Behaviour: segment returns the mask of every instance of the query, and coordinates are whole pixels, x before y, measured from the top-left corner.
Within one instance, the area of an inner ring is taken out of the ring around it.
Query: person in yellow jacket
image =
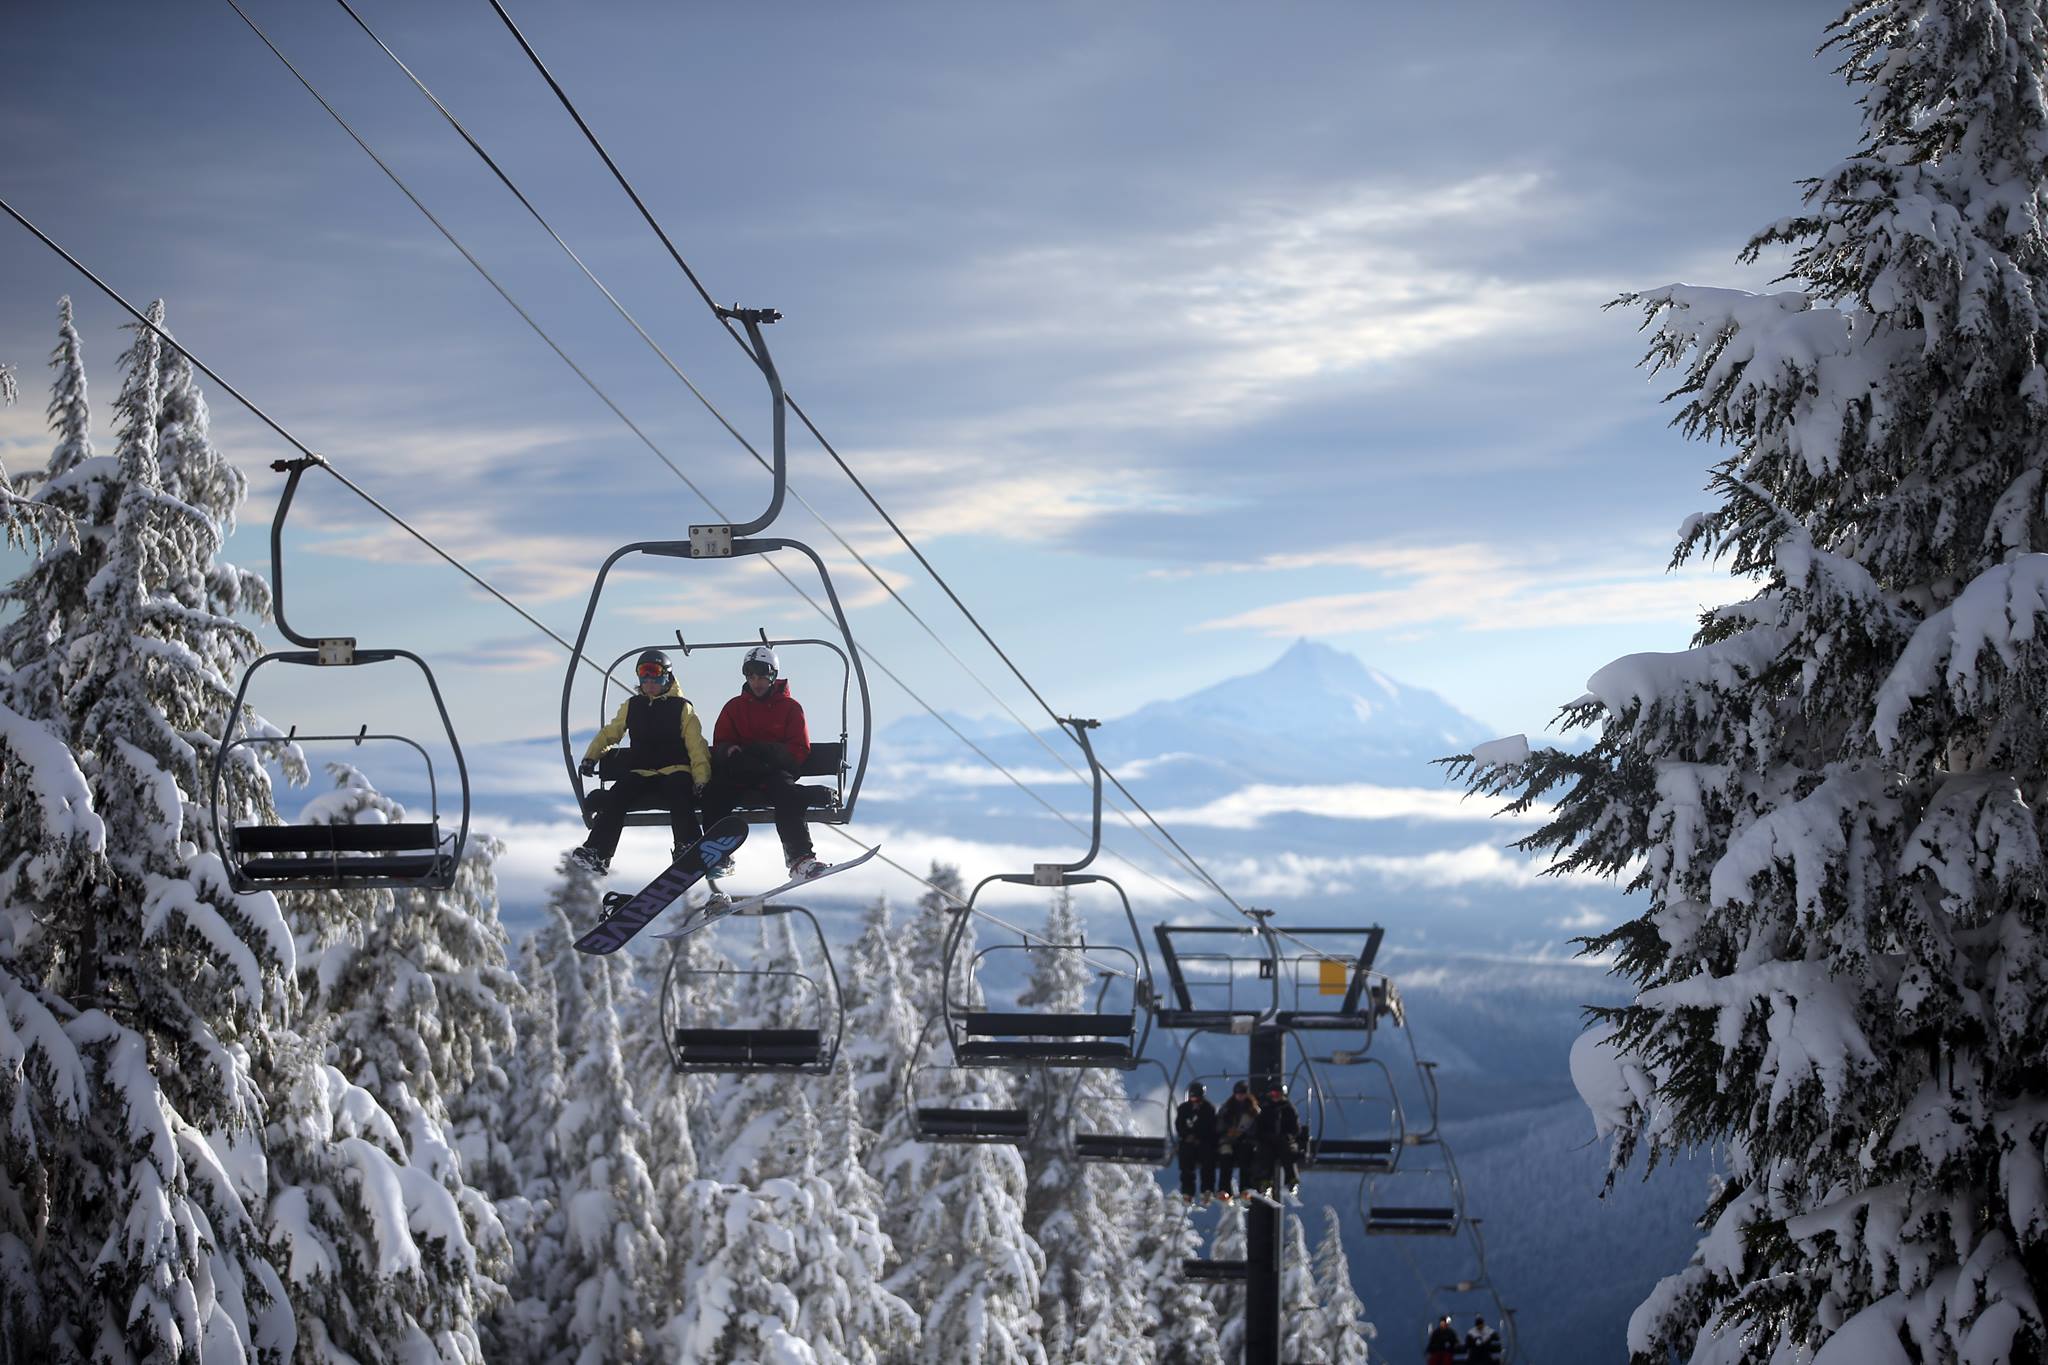
[[[600,875],[608,872],[628,811],[665,807],[669,812],[676,856],[702,836],[696,805],[697,791],[711,779],[711,759],[696,712],[679,688],[665,653],[650,649],[637,660],[638,691],[592,739],[578,771],[588,777],[596,774],[600,755],[629,738],[634,769],[594,797],[588,839],[568,855],[572,861]]]

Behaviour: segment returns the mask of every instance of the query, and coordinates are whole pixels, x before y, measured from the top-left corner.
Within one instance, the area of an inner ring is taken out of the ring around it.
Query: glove
[[[598,759],[591,757],[586,757],[579,763],[578,772],[585,777],[593,777],[597,775],[598,769]]]
[[[739,757],[742,751],[740,746],[736,744],[728,744],[721,751],[721,758],[730,761]]]

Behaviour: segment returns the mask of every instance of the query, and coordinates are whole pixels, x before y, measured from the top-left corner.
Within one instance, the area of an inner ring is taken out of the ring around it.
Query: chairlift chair
[[[833,778],[832,801],[805,813],[811,823],[844,824],[852,819],[869,758],[872,717],[864,665],[828,570],[815,550],[792,538],[760,535],[777,517],[787,491],[786,408],[782,384],[760,328],[780,318],[773,309],[718,309],[720,317],[741,323],[747,334],[749,354],[763,374],[770,390],[773,439],[771,499],[763,513],[746,523],[691,525],[688,540],[635,541],[614,551],[598,569],[565,674],[560,714],[562,752],[572,789],[586,824],[594,818],[594,792],[587,791],[571,740],[571,715],[575,682],[605,585],[614,566],[628,555],[691,560],[730,559],[788,549],[807,558],[817,572],[837,630],[837,640],[754,640],[685,646],[686,655],[692,649],[745,648],[760,643],[819,644],[837,652],[859,694],[859,756],[847,777],[847,691],[842,685],[841,736],[837,743],[814,744],[812,757],[799,775]],[[644,825],[668,822],[661,812],[629,812],[626,824]],[[613,760],[609,770],[601,768],[601,780],[613,780],[631,767],[630,757]],[[749,821],[773,819],[766,810],[746,809]]]
[[[939,1045],[952,1049],[939,1014],[928,1018],[907,1065],[902,1089],[916,1141],[937,1144],[990,1144],[1019,1145],[1031,1138],[1033,1126],[1030,1113],[1022,1107],[986,1106],[939,1102],[930,1092],[950,1073],[971,1069],[957,1062],[941,1063],[929,1059]]]
[[[281,534],[303,472],[323,462],[311,457],[273,463],[272,468],[289,476],[273,518],[270,541],[274,620],[280,632],[300,649],[263,654],[243,672],[209,776],[210,823],[231,884],[238,893],[356,888],[444,890],[453,885],[465,843],[470,816],[470,790],[464,757],[433,673],[418,655],[402,649],[359,649],[354,637],[308,637],[295,632],[286,618]],[[229,762],[261,763],[260,753],[281,743],[364,743],[371,740],[394,742],[416,751],[424,768],[428,794],[428,819],[370,824],[283,824],[236,822],[223,826]],[[418,668],[441,721],[460,783],[461,817],[454,831],[444,830],[432,758],[418,742],[402,735],[370,734],[366,725],[353,734],[299,734],[295,725],[284,739],[242,733],[251,684],[262,669],[273,664],[319,668],[362,668],[397,659]]]
[[[1151,1058],[1142,1058],[1136,1069],[1156,1069],[1160,1085],[1165,1088],[1157,1101],[1148,1100],[1141,1096],[1132,1098],[1131,1103],[1146,1115],[1157,1109],[1157,1121],[1142,1124],[1139,1132],[1103,1132],[1074,1128],[1069,1135],[1069,1152],[1080,1161],[1113,1164],[1164,1166],[1173,1156],[1172,1116],[1174,1099],[1170,1079],[1162,1062]],[[1086,1075],[1085,1071],[1075,1070],[1069,1094],[1077,1093]]]
[[[1073,864],[1038,864],[1030,874],[993,874],[976,883],[964,906],[952,910],[955,917],[946,941],[942,1011],[955,1058],[960,1064],[1006,1067],[1109,1067],[1128,1070],[1136,1066],[1151,1032],[1153,995],[1150,965],[1128,896],[1111,877],[1083,871],[1100,849],[1102,774],[1086,734],[1096,721],[1063,718],[1059,723],[1076,739],[1089,763],[1093,782],[1091,842],[1086,854]],[[1083,942],[1002,944],[980,949],[964,964],[958,960],[968,920],[984,890],[997,883],[1056,888],[1098,884],[1115,892],[1130,934],[1130,947]],[[1110,954],[1130,963],[1131,992],[1128,1009],[1065,1013],[1037,1010],[989,1010],[974,987],[983,963],[996,953],[1069,952],[1095,958]],[[956,982],[967,994],[955,995]]]
[[[1370,1236],[1457,1236],[1466,1220],[1464,1191],[1453,1163],[1439,1141],[1439,1164],[1432,1166],[1405,1165],[1397,1172],[1360,1181],[1360,1210],[1363,1229]]]
[[[1307,1173],[1387,1174],[1398,1168],[1408,1137],[1404,1112],[1389,1069],[1378,1058],[1342,1051],[1315,1059],[1304,1054],[1296,1076],[1306,1073],[1309,1081],[1297,1097],[1297,1108],[1311,1109],[1304,1126],[1308,1133],[1303,1169]],[[1339,1078],[1352,1072],[1378,1073],[1377,1086]]]
[[[726,919],[785,917],[808,926],[805,942],[815,944],[822,971],[805,971],[803,958],[767,966],[739,967],[729,964],[705,967],[686,965],[684,940],[673,941],[661,991],[661,1025],[672,1065],[677,1073],[757,1074],[766,1072],[829,1073],[835,1064],[843,1038],[846,1011],[828,943],[815,915],[801,905],[770,904],[735,912]],[[786,1017],[745,1028],[710,1022],[693,1003],[699,989],[716,984],[748,982],[776,982],[792,987],[801,1003]]]

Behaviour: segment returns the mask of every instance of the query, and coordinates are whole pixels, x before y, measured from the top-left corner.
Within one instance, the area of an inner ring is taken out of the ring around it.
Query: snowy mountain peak
[[[1347,653],[1309,638],[1300,638],[1263,670],[1223,681],[1178,699],[1152,703],[1106,726],[1104,743],[1141,752],[1207,752],[1257,770],[1267,758],[1304,776],[1332,769],[1355,773],[1361,760],[1403,759],[1421,761],[1456,752],[1489,735],[1489,729],[1429,690],[1404,685]]]

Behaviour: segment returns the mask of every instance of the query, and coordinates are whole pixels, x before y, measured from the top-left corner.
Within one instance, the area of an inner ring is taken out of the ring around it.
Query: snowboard
[[[607,916],[575,942],[576,950],[594,955],[615,952],[744,842],[749,828],[745,820],[733,815],[717,822],[697,841],[683,851],[669,867],[637,894],[609,893],[603,898]]]
[[[768,891],[723,902],[715,901],[681,927],[659,933],[656,937],[664,939],[676,939],[684,937],[727,915],[751,913],[760,909],[770,900],[796,888],[810,885],[831,875],[863,864],[878,854],[881,848],[877,845],[846,861],[826,866],[823,870],[808,878],[792,879]]]

